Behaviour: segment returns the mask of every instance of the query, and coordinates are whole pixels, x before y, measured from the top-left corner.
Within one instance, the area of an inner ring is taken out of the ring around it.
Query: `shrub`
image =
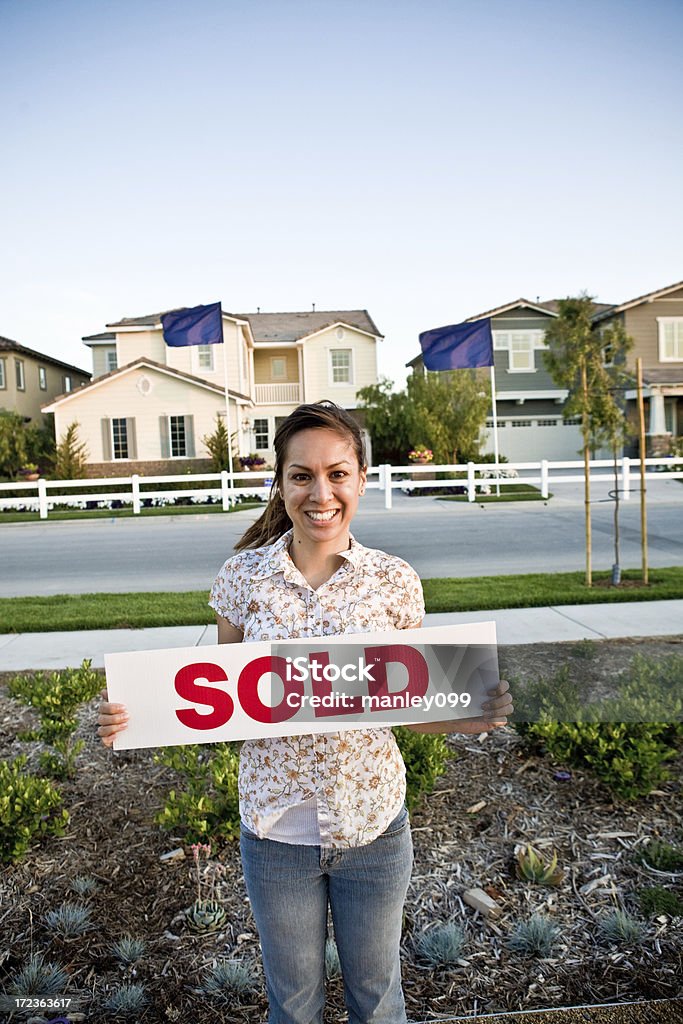
[[[640,906],[643,913],[650,916],[655,916],[663,914],[673,917],[683,916],[683,902],[677,894],[659,885],[641,890],[639,897]]]
[[[70,986],[70,977],[61,965],[53,962],[46,962],[42,954],[36,954],[31,956],[25,966],[18,972],[10,982],[5,992],[0,997],[0,1010],[10,1013],[16,1010],[16,998],[26,997],[46,999],[64,997],[68,995]]]
[[[234,839],[238,837],[240,823],[237,784],[239,758],[238,745],[233,742],[168,748],[155,755],[155,761],[173,769],[183,777],[185,789],[171,790],[164,806],[155,819],[163,827],[169,829],[184,829],[186,842],[202,842],[210,838]]]
[[[47,835],[62,835],[69,818],[67,811],[61,808],[62,797],[49,780],[25,774],[26,757],[19,757],[14,762],[0,761],[0,862],[18,860],[27,851],[34,840]]]
[[[637,656],[620,683],[619,696],[590,704],[578,686],[570,681],[566,667],[550,682],[540,680],[516,697],[515,727],[528,746],[542,750],[558,761],[589,769],[620,798],[633,799],[646,794],[671,776],[664,763],[674,757],[683,735],[683,658],[673,657],[651,662]]]
[[[146,944],[143,940],[134,938],[128,935],[125,935],[113,944],[112,951],[113,956],[124,965],[131,965],[141,959],[145,952],[146,948]]]
[[[598,921],[598,926],[603,938],[609,942],[619,944],[633,944],[642,942],[645,932],[643,924],[627,912],[620,910],[616,910],[602,916]]]
[[[407,788],[406,803],[410,811],[415,808],[423,795],[431,792],[437,779],[445,772],[447,760],[457,755],[447,746],[445,734],[417,733],[405,727],[398,727],[393,730],[406,767],[406,784]]]
[[[556,925],[543,915],[534,915],[526,921],[519,922],[508,938],[507,943],[509,949],[514,952],[536,956],[544,956],[548,955],[559,936],[559,930]]]
[[[325,945],[325,976],[329,979],[340,977],[342,973],[339,955],[336,943],[334,939],[328,938]]]
[[[71,882],[70,887],[75,894],[81,897],[85,898],[91,895],[97,890],[98,886],[97,880],[91,876],[77,876]]]
[[[419,956],[433,967],[450,964],[458,960],[465,941],[464,931],[454,923],[450,922],[433,927],[421,935],[416,942],[416,948]]]
[[[54,471],[55,479],[60,480],[84,479],[87,475],[87,462],[89,455],[87,444],[79,440],[78,433],[79,424],[75,420],[68,427],[56,447]]]
[[[49,911],[45,916],[46,923],[51,932],[63,938],[72,938],[84,933],[93,927],[90,909],[85,905],[67,901],[61,904],[57,909]]]
[[[673,873],[683,871],[683,849],[658,839],[654,839],[642,846],[636,858],[642,863],[658,871]]]
[[[258,979],[253,967],[243,962],[231,960],[217,962],[206,977],[200,990],[207,995],[225,1002],[249,994],[258,988]]]
[[[148,1001],[143,984],[126,984],[119,986],[113,990],[103,1003],[104,1008],[110,1010],[113,1014],[126,1015],[136,1015],[142,1012]]]
[[[92,699],[100,692],[102,680],[92,668],[90,660],[85,660],[79,668],[50,673],[40,672],[13,678],[8,685],[9,695],[38,711],[40,718],[40,728],[21,733],[20,738],[26,740],[38,740],[53,747],[53,751],[44,751],[41,757],[41,766],[45,772],[56,777],[70,776],[74,773],[76,757],[84,745],[82,740],[74,742],[73,735],[78,725],[76,711],[80,705]]]

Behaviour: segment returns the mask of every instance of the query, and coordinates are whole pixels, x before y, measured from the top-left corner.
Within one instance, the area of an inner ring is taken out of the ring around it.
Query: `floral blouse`
[[[209,604],[222,617],[244,633],[244,642],[266,641],[419,627],[425,612],[422,588],[418,574],[402,559],[361,545],[352,538],[348,551],[338,552],[344,563],[327,582],[314,591],[290,559],[292,530],[273,544],[243,551],[226,561],[213,584]],[[283,813],[315,798],[322,846],[332,847],[364,846],[379,836],[398,813],[405,797],[405,768],[396,742],[389,728],[377,728],[244,741],[240,757],[239,790],[242,822],[260,838],[265,838]]]

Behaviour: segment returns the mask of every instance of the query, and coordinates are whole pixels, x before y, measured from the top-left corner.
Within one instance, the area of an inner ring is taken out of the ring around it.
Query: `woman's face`
[[[357,509],[359,497],[365,490],[366,472],[359,467],[352,439],[327,428],[313,428],[300,431],[290,439],[283,464],[280,488],[287,512],[293,524],[295,540],[329,544],[332,550],[343,550],[349,543],[349,527]]]

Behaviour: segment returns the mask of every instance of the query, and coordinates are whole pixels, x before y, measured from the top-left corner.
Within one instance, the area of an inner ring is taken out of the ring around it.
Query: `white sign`
[[[126,705],[130,718],[126,729],[115,737],[114,750],[248,739],[478,717],[490,690],[498,683],[495,622],[253,643],[232,644],[104,655],[109,701]]]

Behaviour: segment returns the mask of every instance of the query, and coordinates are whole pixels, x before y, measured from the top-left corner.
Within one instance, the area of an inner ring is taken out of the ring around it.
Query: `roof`
[[[157,362],[145,356],[141,356],[131,362],[98,377],[94,380],[76,390],[57,396],[44,406],[43,410],[64,400],[73,398],[82,395],[85,391],[99,386],[105,381],[121,375],[139,366],[146,366],[201,386],[224,397],[225,392],[224,388],[204,379],[187,373]],[[252,405],[252,400],[246,395],[228,388],[228,395],[235,399],[240,399]]]
[[[604,312],[596,315],[594,319],[599,320],[604,319],[613,314],[617,314],[635,306],[642,304],[646,302],[653,301],[669,293],[683,288],[683,280],[676,283],[646,294],[625,302],[619,305],[611,307]]]
[[[523,298],[519,298],[510,302],[498,307],[488,310],[467,318],[464,322],[470,322],[489,317],[495,316],[514,309],[521,308],[526,308],[553,316],[557,316],[557,312],[553,309],[548,308],[550,304],[544,304],[537,302],[531,302]]]
[[[358,310],[258,313],[230,313],[223,309],[223,315],[235,319],[249,321],[255,342],[294,342],[334,324],[341,322],[375,336],[382,337],[367,310]],[[140,326],[159,326],[164,312],[124,319],[105,325],[109,328]],[[97,339],[104,336],[97,335],[91,337]]]
[[[683,366],[676,367],[667,367],[643,368],[643,382],[646,384],[673,384],[671,385],[683,384]]]
[[[241,318],[249,320],[254,339],[256,343],[295,342],[335,324],[342,323],[374,336],[383,337],[369,314],[366,310],[338,310],[326,311],[255,313],[236,314]]]
[[[103,332],[88,336],[84,336],[81,340],[86,344],[100,342],[100,343],[111,342],[116,342],[116,334],[113,332]]]
[[[593,312],[592,313],[593,319],[608,311],[612,311],[614,308],[614,304],[600,303],[593,302],[592,305]],[[560,299],[552,299],[540,303],[540,306],[556,314],[559,312],[559,307]]]
[[[73,365],[64,362],[49,355],[39,352],[10,339],[4,337],[0,337],[0,352],[5,351],[15,352],[19,354],[30,356],[39,360],[79,374],[89,379],[92,375],[87,371]]]

